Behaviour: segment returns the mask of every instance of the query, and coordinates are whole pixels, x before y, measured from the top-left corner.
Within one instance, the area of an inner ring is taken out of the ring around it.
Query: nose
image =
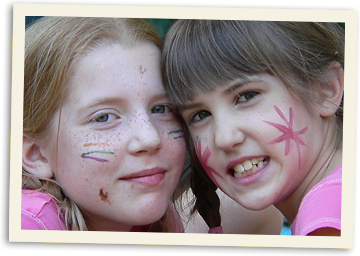
[[[224,122],[223,119],[215,123],[215,145],[220,149],[226,151],[230,151],[234,150],[237,146],[242,144],[243,143],[245,139],[245,135],[242,130],[241,127],[241,121],[235,121],[232,117],[228,117],[230,121],[228,122]]]
[[[128,149],[131,154],[135,154],[146,153],[153,154],[157,151],[162,147],[162,143],[160,134],[155,124],[151,119],[149,115],[138,116],[133,118],[130,122],[130,128],[131,132],[129,140]]]

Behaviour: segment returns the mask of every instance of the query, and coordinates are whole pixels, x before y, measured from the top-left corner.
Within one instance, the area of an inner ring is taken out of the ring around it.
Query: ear
[[[341,65],[337,62],[332,62],[329,66],[326,73],[326,83],[323,83],[320,88],[320,96],[319,105],[320,109],[319,110],[320,116],[324,117],[328,117],[334,115],[338,109],[342,101],[344,90],[344,71]]]
[[[39,143],[36,142],[27,135],[23,133],[23,144],[22,163],[23,169],[32,174],[40,178],[47,178],[49,179],[53,177],[53,174],[52,169],[49,163],[42,153],[42,149]]]

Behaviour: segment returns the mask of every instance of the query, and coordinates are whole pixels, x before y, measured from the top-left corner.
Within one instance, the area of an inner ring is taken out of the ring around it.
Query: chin
[[[235,201],[239,204],[245,208],[249,210],[256,211],[260,211],[265,209],[272,205],[272,201],[270,200],[263,200],[259,198],[257,199],[251,200],[251,202],[249,201],[245,201],[236,199]]]
[[[138,211],[137,217],[138,221],[135,225],[146,225],[151,224],[157,221],[163,217],[169,205],[170,200],[165,202],[155,202],[151,205],[149,205]]]

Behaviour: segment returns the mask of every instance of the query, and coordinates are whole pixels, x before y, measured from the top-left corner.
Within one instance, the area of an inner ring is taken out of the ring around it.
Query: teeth
[[[246,160],[243,164],[245,170],[250,170],[252,168],[253,164],[248,160]]]
[[[234,167],[235,173],[241,173],[245,171],[244,167],[240,164],[239,164],[235,166]]]
[[[243,164],[238,164],[233,167],[234,171],[234,177],[237,178],[241,177],[241,175],[244,171],[248,171],[251,173],[255,172],[257,169],[262,167],[269,161],[265,158],[259,157],[261,158],[255,158],[250,161],[251,160],[247,160],[242,163]]]

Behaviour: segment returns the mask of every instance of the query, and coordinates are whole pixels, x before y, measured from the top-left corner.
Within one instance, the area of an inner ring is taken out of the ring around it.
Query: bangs
[[[173,103],[178,106],[202,93],[212,90],[219,86],[224,85],[236,78],[245,78],[253,74],[268,71],[269,69],[266,65],[262,65],[260,60],[255,57],[259,55],[253,54],[255,48],[247,38],[253,29],[244,26],[240,28],[231,23],[224,23],[220,21],[208,21],[180,20],[172,26],[165,39],[163,55],[163,71],[165,87]]]
[[[182,104],[200,94],[226,84],[237,78],[243,79],[258,73],[268,73],[278,77],[290,91],[305,101],[310,103],[309,94],[316,92],[316,83],[323,82],[327,68],[334,60],[343,65],[344,51],[344,30],[336,23],[286,22],[218,20],[177,20],[170,29],[165,38],[162,58],[164,86],[175,106]]]

